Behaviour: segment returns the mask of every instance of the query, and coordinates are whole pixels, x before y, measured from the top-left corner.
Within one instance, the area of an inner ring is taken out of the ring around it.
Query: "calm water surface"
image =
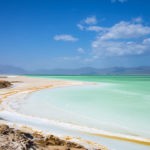
[[[33,77],[47,78],[54,80],[58,79],[61,80],[73,80],[89,82],[94,84],[80,86],[64,87],[62,88],[48,89],[36,92],[32,94],[20,104],[18,108],[17,108],[19,112],[38,117],[45,118],[52,120],[55,120],[83,127],[93,128],[99,130],[103,130],[108,131],[113,133],[117,133],[147,138],[150,138],[150,76],[35,76]],[[132,147],[130,143],[126,143],[131,150],[146,150],[150,148],[144,147],[140,147],[140,145],[136,144]],[[113,148],[118,149],[122,148],[118,142],[119,147],[115,146]],[[111,145],[106,142],[108,140],[104,140],[106,144]]]

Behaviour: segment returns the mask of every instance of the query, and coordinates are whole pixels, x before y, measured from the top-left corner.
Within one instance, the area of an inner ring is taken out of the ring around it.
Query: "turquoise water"
[[[73,80],[89,82],[91,83],[88,85],[67,87],[51,89],[48,89],[36,92],[30,95],[23,103],[19,105],[18,110],[22,113],[42,118],[46,118],[50,120],[55,120],[83,127],[94,128],[94,129],[108,131],[113,133],[117,133],[134,136],[146,138],[150,138],[150,76],[35,76],[33,77],[48,78],[54,80],[58,79],[63,80]]]
[[[48,90],[42,90],[42,101],[41,98],[41,92],[38,92],[32,95],[29,99],[33,99],[32,100],[33,105],[37,102],[45,112],[38,114],[42,117],[47,116],[45,117],[56,119],[63,121],[68,121],[77,124],[89,125],[95,128],[104,128],[116,130],[120,129],[119,133],[120,132],[128,132],[132,134],[138,134],[143,136],[150,137],[150,129],[150,77],[148,76],[44,76],[44,78],[57,79],[77,80],[84,81],[90,81],[98,83],[94,85],[84,86],[67,87]],[[49,113],[47,112],[48,108],[55,110],[61,114],[63,114],[64,114],[64,119],[61,115],[59,116],[52,113],[54,112]],[[36,115],[38,113],[35,111],[31,112]],[[79,115],[82,119],[78,119]],[[71,117],[73,116],[77,119]],[[66,120],[66,116],[68,117]]]

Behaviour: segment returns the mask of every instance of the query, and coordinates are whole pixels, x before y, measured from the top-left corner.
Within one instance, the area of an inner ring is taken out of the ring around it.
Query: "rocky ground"
[[[0,80],[0,88],[6,88],[11,86],[12,85],[11,82],[3,80]]]
[[[83,146],[79,144],[72,142],[70,142],[70,139],[63,140],[53,135],[49,135],[47,136],[42,134],[38,132],[32,131],[32,132],[20,129],[12,128],[7,125],[2,123],[3,121],[0,124],[0,150],[85,150],[87,149]],[[2,101],[9,96],[10,96],[19,92],[26,91],[36,91],[42,89],[50,88],[54,87],[58,87],[74,85],[81,85],[83,84],[79,82],[61,81],[52,81],[45,79],[39,79],[19,76],[11,78],[7,78],[7,82],[5,77],[0,77],[0,102]],[[92,148],[95,150],[106,150],[106,148],[102,146],[99,147],[101,148]],[[1,117],[0,120],[4,120]]]
[[[20,130],[15,129],[3,124],[4,125],[0,125],[0,150],[85,150],[87,149],[78,144],[71,142],[66,141],[52,135],[46,136],[44,136],[38,133],[30,133],[24,132]]]
[[[31,133],[29,132],[25,132],[21,130],[16,130],[18,129],[11,128],[7,125],[3,124],[0,124],[0,150],[80,150],[78,149],[83,150],[87,149],[78,144],[64,140],[52,135],[47,136],[43,136],[43,135],[36,132]],[[12,85],[12,83],[16,82],[15,79],[12,81],[6,81],[6,80],[2,78],[0,81],[0,89],[5,88],[11,87]],[[45,84],[42,82],[43,84],[41,85],[46,85],[49,83],[45,82]],[[50,84],[52,84],[51,82]],[[0,119],[1,121],[1,117]]]

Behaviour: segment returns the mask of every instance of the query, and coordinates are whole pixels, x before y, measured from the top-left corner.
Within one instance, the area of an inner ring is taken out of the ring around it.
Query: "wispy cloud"
[[[79,21],[81,22],[77,24],[77,27],[81,30],[87,30],[88,28],[88,26],[93,26],[94,28],[98,28],[94,25],[97,24],[98,21],[97,20],[96,16],[90,16],[92,17],[87,17],[87,18],[81,21]],[[95,30],[99,30],[97,29],[92,29]],[[89,28],[89,30],[90,30],[90,29]]]
[[[84,23],[89,24],[96,24],[97,22],[97,18],[94,16],[90,16],[92,17],[87,17],[84,21]]]
[[[77,49],[78,52],[82,54],[86,53],[85,52],[85,50],[84,49],[80,47],[80,48]]]
[[[149,26],[145,26],[141,23],[129,22],[122,21],[114,25],[98,35],[96,39],[92,42],[92,46],[94,55],[100,56],[103,55],[114,55],[118,56],[127,55],[139,55],[144,53],[150,51],[150,28]]]
[[[134,18],[130,21],[121,21],[115,24],[110,27],[104,27],[102,26],[89,24],[85,24],[85,22],[80,22],[82,23],[78,24],[78,28],[83,31],[95,31],[97,34],[96,39],[92,42],[91,47],[92,45],[92,54],[93,54],[90,59],[90,60],[94,60],[99,58],[97,57],[106,56],[114,56],[133,55],[140,55],[150,51],[150,26],[147,26],[143,24],[143,19],[140,17],[136,17],[138,18]],[[123,2],[123,0],[122,1],[120,0],[120,2]]]
[[[135,23],[142,23],[143,21],[142,17],[136,17],[138,18],[134,18],[131,20]]]
[[[137,38],[142,36],[149,35],[150,33],[150,28],[149,26],[145,26],[141,24],[137,23],[139,24],[128,22],[122,21],[109,28],[109,30],[105,33],[100,37],[100,38],[104,40],[113,39],[122,39],[133,38]]]
[[[93,31],[98,32],[107,30],[108,29],[100,26],[89,26],[85,28],[87,31]]]
[[[81,21],[79,21],[81,22],[77,24],[77,26],[80,30],[85,31],[91,31],[98,32],[106,30],[107,28],[102,27],[96,24],[98,23],[96,16],[91,16],[93,17],[88,17],[85,19]]]
[[[121,21],[109,27],[102,26],[91,24],[86,24],[85,22],[77,25],[80,30],[87,31],[95,31],[96,33],[96,38],[91,43],[91,49],[90,53],[89,51],[85,53],[84,49],[80,47],[77,49],[78,53],[83,54],[85,55],[83,55],[71,57],[66,57],[62,58],[63,60],[68,61],[77,61],[77,60],[85,63],[89,63],[97,61],[106,56],[106,57],[111,56],[118,56],[137,55],[141,55],[150,52],[150,26],[148,26],[143,23],[143,19],[140,17],[136,17],[138,18],[135,18],[130,21]],[[57,35],[56,37],[55,35],[55,40],[73,41],[74,37],[70,35]],[[75,37],[75,41],[77,40]]]
[[[84,30],[85,29],[84,25],[80,24],[77,24],[77,26],[80,30]]]
[[[112,3],[118,2],[123,3],[128,1],[126,0],[111,0]]]
[[[58,57],[57,60],[62,61],[76,61],[80,60],[80,56],[65,56],[63,57]]]
[[[66,34],[62,34],[60,35],[56,35],[54,36],[54,40],[59,41],[67,41],[74,42],[78,40],[78,38],[74,37],[71,35]]]
[[[97,40],[92,43],[93,51],[94,55],[101,56],[103,55],[108,56],[115,56],[132,55],[139,55],[145,53],[147,51],[149,51],[150,45],[150,39],[144,39],[143,41],[139,42],[127,41],[129,42],[121,41],[107,41]]]

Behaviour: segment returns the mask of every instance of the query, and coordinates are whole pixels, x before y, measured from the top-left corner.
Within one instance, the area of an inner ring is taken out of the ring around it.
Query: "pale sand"
[[[72,81],[56,80],[52,80],[41,78],[35,78],[22,76],[18,76],[16,77],[1,78],[1,80],[7,80],[11,82],[13,82],[14,86],[10,88],[5,89],[1,89],[0,92],[0,102],[1,102],[8,97],[14,94],[16,94],[22,92],[28,92],[28,93],[36,91],[43,89],[50,88],[61,87],[65,86],[82,85],[86,83],[76,81]],[[137,137],[130,136],[117,134],[101,132],[102,133],[98,133],[94,134],[94,135],[103,137],[115,139],[119,140],[128,141],[145,145],[150,145],[150,139],[148,139]],[[15,82],[18,81],[20,82]],[[91,134],[90,132],[89,134]]]
[[[73,81],[55,80],[51,80],[42,78],[38,78],[22,76],[9,76],[6,78],[2,78],[1,76],[1,80],[5,80],[9,81],[14,85],[8,88],[6,88],[0,89],[0,103],[6,99],[7,98],[13,95],[18,93],[25,92],[29,93],[44,89],[51,88],[61,87],[68,86],[82,85],[85,84],[85,83],[77,81]],[[95,147],[94,143],[88,141],[88,143],[90,146],[91,147],[93,146],[93,149],[107,150],[107,148],[101,145],[95,146],[99,148],[94,148]],[[64,139],[67,141],[71,141],[72,138],[70,137]],[[5,123],[10,125],[11,124],[4,121],[0,121],[0,123],[6,122]],[[23,130],[22,126],[18,129]],[[14,124],[13,127],[14,128],[15,128]],[[58,147],[57,147],[58,149],[60,148]],[[81,140],[82,142],[82,139]]]
[[[81,82],[66,81],[58,80],[52,80],[41,78],[36,78],[21,76],[14,76],[16,77],[1,78],[1,80],[5,80],[9,81],[13,83],[13,86],[9,88],[5,88],[0,90],[0,102],[4,100],[3,99],[7,98],[7,97],[17,93],[24,92],[32,92],[37,91],[42,89],[51,88],[67,86],[79,85],[83,85],[83,83]]]

